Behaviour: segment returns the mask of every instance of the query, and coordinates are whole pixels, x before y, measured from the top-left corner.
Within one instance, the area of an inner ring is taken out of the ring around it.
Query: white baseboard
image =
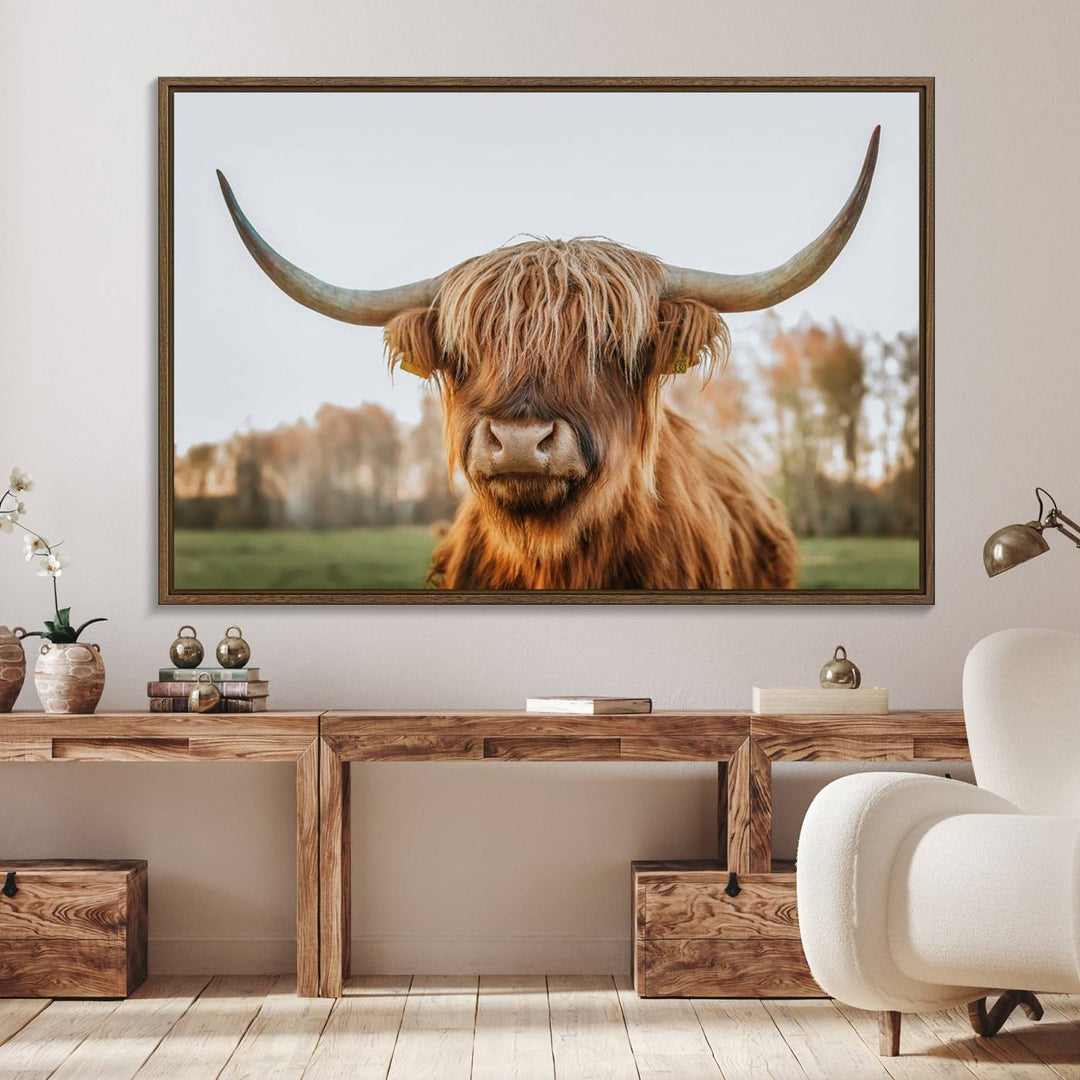
[[[368,974],[546,974],[617,974],[630,972],[630,943],[627,938],[547,937],[496,937],[453,935],[392,935],[359,937],[352,940],[353,971]],[[295,971],[295,940],[290,938],[250,938],[152,937],[149,944],[150,971],[154,974],[268,974]]]

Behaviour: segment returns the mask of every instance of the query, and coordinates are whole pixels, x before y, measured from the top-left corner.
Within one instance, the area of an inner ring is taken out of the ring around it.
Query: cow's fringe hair
[[[679,334],[680,327],[663,327],[660,318],[662,265],[655,257],[603,238],[578,238],[566,240],[535,239],[502,247],[463,263],[447,272],[436,303],[440,344],[463,376],[479,363],[493,364],[507,382],[513,382],[525,370],[556,380],[583,373],[566,371],[568,366],[584,364],[588,376],[595,380],[604,364],[617,361],[629,381],[640,377],[649,349],[662,333]],[[723,365],[727,352],[727,331],[714,312],[713,331],[704,343],[696,336],[702,354],[688,357],[688,363],[704,362],[709,370]]]

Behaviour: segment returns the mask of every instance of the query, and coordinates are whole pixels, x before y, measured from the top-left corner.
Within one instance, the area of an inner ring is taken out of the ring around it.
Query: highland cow
[[[433,557],[430,584],[452,590],[767,590],[795,588],[798,550],[784,510],[737,449],[699,429],[662,402],[665,382],[699,364],[710,375],[726,362],[730,338],[721,314],[766,309],[808,287],[829,268],[854,230],[866,200],[876,161],[879,129],[874,130],[858,182],[842,210],[823,233],[783,265],[760,273],[729,275],[670,266],[646,254],[605,239],[528,240],[472,258],[432,279],[377,291],[333,287],[282,258],[250,225],[221,173],[221,187],[240,236],[260,267],[289,297],[323,314],[350,323],[383,326],[390,364],[435,382],[443,403],[448,464],[466,476],[469,488]]]

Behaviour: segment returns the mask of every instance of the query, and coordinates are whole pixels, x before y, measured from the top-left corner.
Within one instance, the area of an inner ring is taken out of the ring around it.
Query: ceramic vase
[[[55,644],[47,641],[42,643],[34,669],[35,684],[44,712],[55,714],[83,714],[93,713],[101,697],[105,682],[105,669],[98,644]]]
[[[26,667],[25,653],[21,641],[22,627],[16,627],[12,630],[5,626],[0,626],[0,713],[11,713],[25,679]]]

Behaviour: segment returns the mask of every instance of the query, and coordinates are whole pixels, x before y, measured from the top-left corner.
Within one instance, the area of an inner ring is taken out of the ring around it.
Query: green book
[[[222,668],[161,668],[159,672],[159,680],[165,682],[196,682],[202,674],[209,674],[213,682],[229,682],[256,681],[260,680],[260,668],[240,668],[236,669]]]

